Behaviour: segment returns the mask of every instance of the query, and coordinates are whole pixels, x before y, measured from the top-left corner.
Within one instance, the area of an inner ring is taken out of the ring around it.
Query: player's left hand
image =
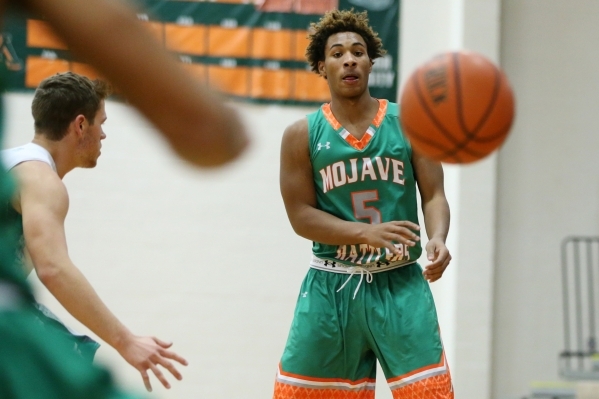
[[[139,371],[142,377],[146,389],[150,392],[152,391],[148,370],[152,371],[165,388],[170,389],[170,384],[158,367],[160,365],[171,373],[177,380],[181,380],[182,376],[170,360],[173,360],[183,365],[188,365],[187,361],[177,354],[169,350],[172,344],[163,341],[155,337],[141,337],[132,335],[127,341],[123,348],[119,350],[124,359]]]
[[[426,246],[427,258],[431,263],[426,266],[423,272],[423,277],[431,283],[440,279],[445,270],[448,266],[452,258],[443,240],[435,237],[428,241]]]

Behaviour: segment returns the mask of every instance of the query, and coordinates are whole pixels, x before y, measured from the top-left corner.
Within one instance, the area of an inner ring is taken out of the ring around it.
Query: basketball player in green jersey
[[[121,2],[106,0],[0,0],[0,16],[4,12],[9,3],[43,16],[79,57],[96,68],[128,98],[156,127],[176,153],[183,159],[196,166],[217,166],[233,160],[246,148],[248,141],[247,134],[237,114],[212,93],[200,85],[156,42],[152,36],[137,20],[135,13]],[[132,398],[114,387],[108,372],[85,361],[72,350],[72,342],[57,334],[42,328],[32,308],[33,296],[15,254],[19,249],[19,218],[10,208],[16,184],[4,170],[0,170],[0,399],[117,399]],[[137,353],[136,367],[142,375],[146,387],[150,389],[149,371],[154,372],[164,386],[170,385],[158,367],[164,365],[166,348],[156,343]],[[4,88],[5,74],[0,62],[0,89]]]
[[[435,307],[428,283],[439,279],[450,262],[451,256],[445,244],[449,226],[449,208],[444,192],[442,166],[413,151],[398,125],[399,110],[396,104],[369,96],[368,81],[374,59],[383,54],[382,43],[368,23],[366,13],[333,10],[312,26],[307,56],[313,70],[328,81],[332,101],[286,129],[282,140],[280,182],[282,195],[290,222],[297,234],[313,241],[313,257],[300,291],[288,340],[280,363],[275,385],[274,399],[333,398],[374,399],[376,360],[379,360],[395,399],[420,398],[453,398],[453,389],[440,335]],[[423,269],[416,262],[421,253],[416,184],[420,191],[428,242],[426,248],[429,264]]]

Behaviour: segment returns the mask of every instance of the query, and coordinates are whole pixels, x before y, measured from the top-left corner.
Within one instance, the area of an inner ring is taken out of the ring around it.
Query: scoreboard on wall
[[[304,55],[308,42],[308,28],[311,22],[315,22],[328,10],[333,8],[367,10],[372,25],[378,32],[388,53],[384,58],[376,60],[370,80],[370,90],[373,96],[395,101],[397,96],[397,72],[399,0],[219,0],[213,1],[183,0],[142,0],[132,4],[138,9],[138,18],[167,50],[175,54],[193,76],[229,96],[258,102],[299,103],[320,103],[329,100],[328,88],[325,80],[309,69]],[[65,44],[51,29],[45,21],[20,14],[11,14],[6,23],[2,38],[0,57],[9,71],[8,90],[33,90],[44,78],[59,72],[72,71],[94,78],[99,76],[90,66],[73,59]]]

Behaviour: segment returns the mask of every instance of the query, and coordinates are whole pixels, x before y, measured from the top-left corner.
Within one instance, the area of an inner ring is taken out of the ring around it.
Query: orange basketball
[[[424,155],[436,160],[448,163],[469,163],[483,158],[498,148],[506,138],[511,127],[514,115],[514,96],[505,74],[490,61],[481,55],[473,52],[450,52],[438,56],[423,64],[411,75],[402,92],[400,103],[401,107],[400,119],[403,130],[408,137],[414,149]]]

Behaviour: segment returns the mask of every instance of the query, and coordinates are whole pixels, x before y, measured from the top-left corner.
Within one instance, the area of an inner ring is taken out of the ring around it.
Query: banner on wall
[[[329,100],[329,91],[325,80],[310,70],[304,55],[308,43],[307,36],[310,23],[315,22],[328,10],[335,8],[368,11],[370,22],[383,41],[387,54],[375,62],[369,83],[371,95],[396,101],[397,93],[399,38],[399,0],[223,0],[209,1],[187,0],[138,0],[135,5],[139,11],[138,17],[168,51],[176,54],[183,65],[193,76],[231,97],[258,102],[293,104],[305,104],[320,103]],[[0,37],[0,59],[8,70],[7,90],[33,90],[43,79],[56,73],[70,71],[96,78],[100,76],[88,65],[80,62],[71,56],[65,43],[53,32],[45,21],[12,12],[5,22],[4,31]]]

